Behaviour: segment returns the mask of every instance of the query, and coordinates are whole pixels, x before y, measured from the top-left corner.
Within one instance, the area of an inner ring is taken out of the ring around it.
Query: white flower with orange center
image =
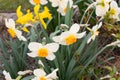
[[[14,80],[16,79],[12,79],[9,72],[8,72],[4,70],[3,72],[3,76],[4,75],[6,80]]]
[[[119,17],[120,12],[120,8],[118,6],[116,1],[112,1],[110,4],[110,12],[109,10],[110,18],[111,18],[115,19],[120,20]]]
[[[57,73],[55,73],[59,70],[57,69],[56,69],[51,73],[47,75],[46,76],[46,72],[42,69],[35,69],[33,73],[35,76],[36,77],[31,80],[55,80],[59,77],[57,77]]]
[[[32,53],[28,53],[27,52],[28,56],[33,57],[40,57],[45,58],[49,60],[54,60],[55,58],[54,52],[56,52],[58,50],[59,46],[59,44],[55,43],[49,43],[45,45],[43,45],[40,43],[34,42],[30,42],[32,43],[29,43],[28,47],[31,52]]]
[[[65,16],[67,10],[67,6],[69,2],[69,6],[70,8],[74,7],[73,4],[73,0],[50,0],[50,2],[51,2],[53,7],[58,7],[57,11],[60,13],[61,13],[62,16]]]
[[[39,4],[40,4],[44,5],[48,3],[48,1],[46,0],[29,0],[30,3],[34,5]]]
[[[60,0],[49,0],[52,4],[53,7],[58,7],[60,2]]]
[[[15,23],[13,19],[7,19],[9,20],[5,19],[5,24],[8,29],[7,30],[11,37],[13,38],[17,37],[19,40],[26,41],[26,39],[23,35],[22,37],[22,32],[21,31],[16,29],[15,27]]]
[[[86,32],[78,33],[77,32],[79,31],[80,27],[79,25],[75,23],[75,24],[72,25],[69,31],[66,31],[62,33],[60,34],[62,35],[56,36],[53,37],[53,41],[58,42],[60,44],[65,45],[69,45],[74,43],[77,42],[77,39],[80,39],[85,36]]]
[[[99,29],[100,29],[102,25],[102,22],[100,22],[100,23],[94,26],[93,27],[90,31],[91,31],[91,36],[88,40],[87,43],[90,43],[91,40],[95,40],[96,36],[100,35],[99,34],[98,28]]]
[[[109,3],[113,0],[96,0],[96,10],[95,11],[97,16],[98,16],[102,17],[106,15],[106,11],[107,13],[109,9]]]

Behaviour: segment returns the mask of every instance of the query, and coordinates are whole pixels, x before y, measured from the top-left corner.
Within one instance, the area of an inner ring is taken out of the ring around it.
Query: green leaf
[[[10,55],[9,54],[7,51],[6,47],[3,43],[1,39],[0,40],[0,47],[4,54],[6,58],[9,58]]]
[[[32,76],[28,76],[20,80],[30,80],[34,78],[33,74]]]

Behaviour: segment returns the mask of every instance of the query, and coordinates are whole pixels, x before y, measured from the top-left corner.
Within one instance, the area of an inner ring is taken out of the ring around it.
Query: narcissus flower
[[[94,26],[93,27],[90,31],[91,31],[91,36],[88,40],[87,42],[88,44],[91,40],[95,40],[95,37],[98,36],[99,32],[98,29],[101,28],[102,24],[102,22],[100,22],[100,23]]]
[[[53,37],[53,41],[58,42],[60,44],[65,45],[69,45],[74,43],[77,42],[77,39],[80,39],[85,36],[86,32],[78,33],[77,32],[79,31],[80,27],[79,25],[75,23],[75,24],[72,25],[69,31],[66,31],[62,33],[60,34],[62,35],[56,36]]]
[[[67,6],[69,2],[69,7],[72,8],[73,6],[73,0],[50,0],[50,2],[51,2],[53,7],[58,7],[57,11],[60,13],[61,13],[62,16],[65,16],[67,10]]]
[[[29,0],[29,2],[33,5],[40,4],[44,5],[48,3],[48,1],[46,0]]]
[[[60,0],[49,0],[52,4],[53,7],[55,7],[59,6]]]
[[[108,13],[110,14],[110,18],[117,19],[115,20],[120,20],[119,16],[120,12],[120,8],[118,6],[116,1],[112,1],[110,4],[110,11]]]
[[[40,5],[36,5],[34,8],[35,18],[37,21],[38,19],[46,30],[47,26],[44,20],[45,18],[46,20],[46,18],[50,20],[51,18],[52,20],[52,15],[49,11],[49,10],[47,6],[44,7],[44,11],[39,13],[39,11]]]
[[[16,11],[18,19],[15,21],[20,24],[25,24],[30,23],[36,21],[33,19],[33,15],[31,11],[30,13],[30,9],[29,11],[28,9],[26,14],[23,14],[21,10],[21,6],[19,6]]]
[[[26,41],[26,39],[23,35],[22,37],[22,32],[21,31],[16,29],[15,27],[15,23],[13,19],[7,19],[9,20],[5,19],[5,24],[8,29],[7,30],[11,37],[14,38],[16,37],[20,40]]]
[[[32,53],[28,53],[27,52],[28,56],[33,57],[43,57],[44,59],[44,57],[49,60],[54,60],[55,59],[55,55],[53,53],[57,51],[59,47],[59,44],[55,43],[51,43],[44,45],[43,45],[40,43],[35,42],[31,42],[28,46],[28,47],[31,52]]]
[[[35,69],[33,73],[35,76],[36,77],[31,80],[55,80],[59,77],[57,77],[57,73],[55,73],[59,70],[57,69],[56,69],[51,73],[47,75],[46,76],[46,72],[42,69]]]
[[[106,11],[107,13],[109,9],[109,3],[113,0],[96,0],[96,10],[95,11],[97,16],[98,16],[102,17],[106,15]]]
[[[9,72],[8,72],[4,70],[3,72],[3,76],[4,75],[6,80],[14,80],[16,79],[12,79]]]
[[[18,75],[24,75],[32,73],[32,71],[30,70],[26,70],[24,71],[20,71],[19,70]]]

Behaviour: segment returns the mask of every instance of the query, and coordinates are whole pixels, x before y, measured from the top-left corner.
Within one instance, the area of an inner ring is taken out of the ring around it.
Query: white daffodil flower
[[[119,16],[120,12],[120,8],[118,6],[116,1],[112,1],[110,4],[110,9],[109,14],[110,12],[110,18],[111,18],[115,19],[120,20]]]
[[[69,2],[69,7],[72,8],[73,7],[74,9],[73,0],[50,0],[50,2],[51,2],[53,7],[58,7],[57,11],[60,13],[61,13],[62,16],[65,16],[67,10],[67,6]]]
[[[44,57],[49,60],[54,60],[55,59],[55,55],[53,53],[57,51],[59,47],[59,44],[55,43],[49,43],[45,45],[43,45],[40,43],[35,42],[31,42],[30,44],[29,42],[28,48],[31,52],[32,53],[28,53],[27,52],[28,56],[33,57],[43,57],[44,59]]]
[[[9,20],[5,19],[5,24],[8,29],[9,30],[7,30],[11,37],[13,38],[17,37],[19,40],[26,41],[26,39],[23,35],[22,37],[22,32],[21,31],[16,29],[15,26],[15,21],[12,19],[7,19]]]
[[[52,4],[53,7],[58,7],[60,2],[60,0],[49,0]]]
[[[3,72],[3,76],[4,75],[6,80],[14,80],[16,79],[12,79],[9,72],[8,72],[4,70]]]
[[[33,5],[39,4],[44,5],[48,3],[48,1],[46,0],[29,0],[29,2]]]
[[[55,80],[59,77],[57,77],[57,73],[55,73],[59,70],[57,69],[56,69],[51,73],[47,75],[46,76],[46,72],[42,69],[35,69],[33,73],[35,76],[36,77],[31,80]]]
[[[90,43],[91,40],[95,40],[95,37],[98,36],[99,32],[98,29],[101,28],[102,24],[102,22],[100,22],[100,23],[94,26],[93,27],[90,31],[91,31],[91,36],[88,40],[87,43]]]
[[[96,0],[96,10],[95,11],[96,15],[102,17],[106,15],[106,11],[107,13],[109,9],[109,3],[113,0]]]
[[[74,43],[77,42],[77,39],[80,39],[85,36],[86,32],[78,33],[76,32],[78,32],[80,28],[79,24],[76,24],[76,23],[72,25],[69,31],[66,31],[62,33],[60,34],[62,35],[56,36],[53,37],[53,41],[54,41],[60,44],[65,45],[69,45]]]
[[[61,13],[62,16],[66,16],[65,15],[67,11],[67,6],[69,2],[69,6],[71,9],[73,5],[73,1],[71,0],[60,0],[60,2],[57,10],[60,14]]]
[[[26,70],[24,71],[20,71],[19,70],[18,75],[25,75],[33,72],[30,70]]]

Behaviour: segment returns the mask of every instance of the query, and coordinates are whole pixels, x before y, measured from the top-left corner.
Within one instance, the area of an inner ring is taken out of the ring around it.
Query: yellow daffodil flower
[[[22,24],[26,24],[30,22],[34,22],[35,20],[33,18],[33,14],[29,11],[31,10],[27,10],[27,13],[23,15],[23,13],[21,11],[21,6],[19,6],[16,11],[18,19],[16,21],[17,23]]]
[[[53,41],[54,41],[60,44],[65,45],[69,45],[74,43],[77,42],[77,39],[80,39],[85,36],[86,32],[78,33],[77,32],[79,31],[80,27],[79,25],[75,23],[75,24],[72,25],[69,31],[66,31],[62,33],[60,34],[62,35],[56,36],[53,37]]]
[[[33,5],[41,4],[44,5],[48,3],[48,1],[46,0],[29,0],[29,2]]]
[[[39,11],[40,5],[36,5],[34,8],[34,12],[36,16],[35,17],[35,18],[37,21],[38,19],[46,30],[47,26],[44,20],[46,18],[48,18],[50,20],[52,17],[51,13],[50,13],[48,8],[47,7],[47,6],[44,7],[44,11],[39,13]]]
[[[22,30],[27,33],[30,31],[25,27],[22,27]]]
[[[56,43],[51,43],[44,45],[43,45],[40,43],[35,42],[31,42],[28,46],[28,47],[31,52],[32,53],[28,53],[27,52],[28,56],[33,57],[41,57],[45,58],[49,60],[54,60],[55,59],[55,55],[53,53],[57,51],[59,47],[60,46]]]
[[[55,80],[59,77],[57,77],[57,73],[55,73],[59,70],[57,69],[56,69],[51,73],[47,75],[46,76],[46,72],[42,69],[35,69],[33,73],[35,76],[32,80]]]
[[[15,27],[15,23],[13,19],[8,19],[10,20],[5,19],[5,24],[8,29],[9,30],[7,30],[11,37],[14,38],[16,37],[20,40],[26,41],[26,39],[23,35],[22,37],[22,32],[21,31],[16,29]]]

